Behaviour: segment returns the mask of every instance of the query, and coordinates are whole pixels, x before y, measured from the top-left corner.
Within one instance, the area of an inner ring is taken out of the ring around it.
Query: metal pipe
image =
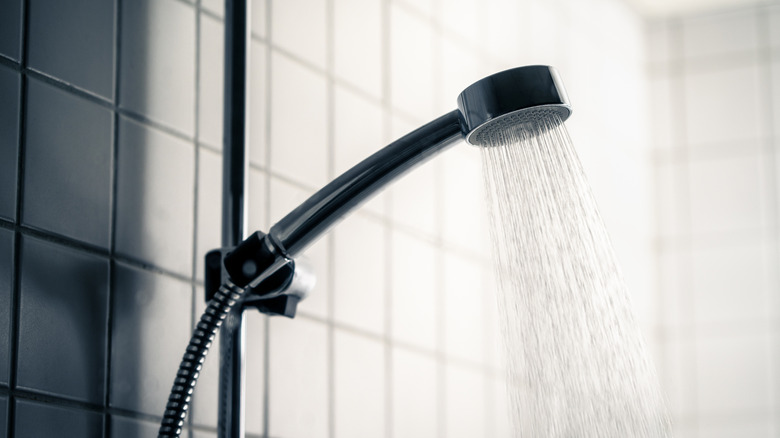
[[[233,248],[242,241],[246,233],[245,191],[247,176],[247,109],[249,26],[249,0],[225,0],[225,40],[223,176],[222,231],[222,248]],[[238,302],[226,317],[220,335],[220,360],[218,434],[219,438],[243,438],[245,434],[244,420],[245,402],[245,323],[242,304]]]

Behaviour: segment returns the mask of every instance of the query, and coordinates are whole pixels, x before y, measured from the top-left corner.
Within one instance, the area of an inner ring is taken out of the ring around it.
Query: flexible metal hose
[[[208,305],[194,331],[184,354],[172,388],[157,438],[174,437],[180,436],[192,394],[204,361],[215,335],[227,315],[242,296],[245,290],[229,281],[221,285]]]

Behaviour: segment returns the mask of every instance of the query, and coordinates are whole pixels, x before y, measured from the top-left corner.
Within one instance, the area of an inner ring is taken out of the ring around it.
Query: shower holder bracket
[[[306,263],[297,263],[291,259],[281,259],[281,263],[273,263],[267,270],[274,270],[256,284],[246,285],[246,291],[240,304],[243,308],[252,307],[264,314],[294,318],[297,308],[297,304],[306,296],[313,286],[313,274]],[[205,298],[206,302],[210,301],[225,279],[230,277],[225,266],[227,257],[233,263],[244,264],[241,260],[236,260],[236,248],[220,248],[208,252],[205,257]],[[258,237],[262,238],[264,234],[258,232],[247,240]],[[263,271],[256,276],[262,277]],[[239,259],[241,255],[239,250]]]

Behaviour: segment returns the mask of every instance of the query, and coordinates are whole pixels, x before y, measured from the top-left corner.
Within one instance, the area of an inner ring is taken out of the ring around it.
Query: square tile
[[[113,101],[114,75],[114,28],[115,2],[100,0],[80,0],[67,3],[55,0],[31,0],[28,9],[28,66]]]
[[[446,399],[445,410],[445,428],[447,437],[456,438],[471,438],[485,435],[487,423],[485,419],[486,412],[485,405],[485,378],[479,371],[454,365],[446,365],[445,394]]]
[[[267,38],[267,24],[268,0],[251,0],[251,33],[261,38]]]
[[[5,395],[0,398],[0,430],[7,431],[8,415],[8,399]]]
[[[406,113],[426,120],[435,117],[435,91],[436,85],[434,69],[434,53],[435,39],[433,30],[425,19],[410,13],[405,9],[392,3],[390,21],[390,100],[394,108],[399,109]]]
[[[305,250],[301,255],[296,258],[297,263],[304,269],[308,269],[313,272],[316,280],[314,287],[306,298],[299,304],[298,311],[324,318],[328,317],[329,300],[329,278],[331,261],[330,252],[330,239],[325,235]],[[271,182],[271,190],[270,215],[274,224],[293,210],[311,196],[312,192],[292,185],[274,178]]]
[[[31,79],[28,83],[27,94],[26,139],[23,223],[106,248],[109,244],[109,221],[111,205],[112,141],[112,111],[41,82]]]
[[[443,291],[445,352],[450,356],[460,359],[482,364],[484,360],[485,353],[484,348],[485,336],[484,309],[486,294],[484,290],[483,271],[482,267],[472,261],[453,254],[445,254],[443,263],[444,277]]]
[[[699,14],[682,20],[682,42],[683,56],[688,59],[707,56],[721,56],[750,51],[757,52],[759,44],[759,17],[754,8],[743,8],[719,13]]]
[[[177,0],[141,0],[121,4],[121,37],[119,103],[124,108],[154,119],[188,135],[192,135],[195,122],[195,35],[196,15],[193,7]]]
[[[486,26],[480,26],[481,10],[478,5],[479,2],[475,0],[448,0],[445,6],[440,8],[438,17],[443,25],[448,31],[456,34],[470,43],[477,43],[477,39],[481,36],[481,30]],[[468,23],[471,25],[464,25]]]
[[[246,432],[258,435],[264,434],[265,420],[265,393],[266,389],[265,374],[266,365],[265,356],[267,341],[267,332],[266,328],[270,318],[256,311],[245,312],[246,324],[246,399],[245,412]]]
[[[695,147],[760,139],[765,135],[761,117],[765,109],[764,94],[760,87],[760,72],[758,63],[752,62],[732,65],[724,69],[695,71],[687,73],[684,79],[684,119],[686,123],[687,142]]]
[[[8,385],[9,379],[10,363],[10,335],[11,313],[11,299],[13,291],[13,279],[14,233],[8,230],[0,229],[0,327],[3,327],[0,331],[0,385]]]
[[[4,55],[19,62],[21,50],[20,37],[21,22],[22,0],[9,0],[0,3],[0,55]]]
[[[670,328],[676,328],[693,323],[693,315],[692,266],[692,258],[688,249],[662,249],[658,255],[658,287],[659,315],[658,322],[663,326]]]
[[[302,318],[291,320],[284,318],[271,318],[270,323],[269,368],[269,436],[280,436],[292,438],[322,438],[328,436],[329,397],[328,392],[328,340],[327,327],[323,324]]]
[[[119,124],[117,184],[116,249],[119,253],[145,261],[188,277],[192,274],[194,192],[194,146],[178,138],[122,117]]]
[[[660,351],[660,359],[657,364],[660,385],[668,405],[674,424],[685,418],[690,418],[695,415],[696,389],[693,380],[695,369],[693,363],[696,357],[694,342],[685,338],[673,336],[661,342]]]
[[[335,436],[346,438],[378,437],[383,435],[385,428],[385,389],[386,385],[384,345],[382,340],[369,338],[340,330],[334,332],[334,426]]]
[[[196,271],[195,275],[198,280],[203,280],[205,273],[205,255],[210,251],[222,247],[221,237],[222,215],[222,155],[206,148],[200,147],[198,156],[197,221],[195,257],[196,261]],[[255,202],[250,197],[247,202]]]
[[[20,77],[18,73],[4,67],[0,67],[0,216],[14,220],[16,213],[16,198],[17,184],[19,109]]]
[[[456,108],[457,97],[464,89],[485,76],[481,70],[482,61],[479,52],[470,47],[464,45],[461,40],[455,40],[446,36],[438,36],[441,57],[442,71],[447,72],[438,80],[440,100],[437,104],[437,112],[443,114]]]
[[[214,14],[221,18],[224,18],[225,8],[225,2],[220,0],[201,0],[200,3],[201,8]]]
[[[777,274],[776,266],[770,259],[770,248],[765,242],[745,242],[722,245],[694,250],[692,268],[695,321],[700,324],[736,322],[767,321],[776,314],[772,306],[771,293],[777,288],[774,279]]]
[[[99,413],[22,400],[17,400],[15,407],[15,426],[14,431],[15,437],[20,438],[54,436],[59,436],[66,430],[70,436],[93,437],[103,436],[103,416]]]
[[[340,175],[385,146],[387,142],[385,140],[384,117],[381,106],[362,97],[341,86],[336,86],[334,93],[334,120],[333,133],[334,139],[333,160],[334,176]],[[364,204],[366,209],[380,215],[385,214],[385,189]]]
[[[392,437],[397,438],[428,438],[437,436],[439,427],[438,414],[438,376],[436,359],[432,356],[395,347],[392,351],[391,385],[392,395]]]
[[[772,408],[772,354],[768,335],[731,335],[726,337],[699,339],[696,346],[696,371],[697,405],[699,415],[711,415],[759,413],[770,413]]]
[[[199,70],[198,129],[198,140],[211,146],[219,148],[223,148],[224,66],[224,25],[222,21],[215,19],[204,13],[200,13],[200,36],[199,41],[200,47]]]
[[[676,123],[680,123],[677,112],[678,108],[673,102],[674,97],[672,91],[674,78],[670,78],[663,75],[658,75],[650,78],[648,86],[649,94],[650,113],[652,130],[652,144],[655,149],[665,151],[678,147],[675,129],[679,129]]]
[[[513,433],[510,404],[506,381],[503,379],[493,379],[493,386],[494,408],[491,416],[487,417],[492,419],[491,423],[494,428],[493,433],[489,435],[498,438],[511,438],[515,436]]]
[[[685,235],[690,232],[689,217],[690,206],[687,195],[688,190],[687,173],[687,167],[684,163],[671,162],[656,164],[654,171],[654,181],[656,221],[656,233],[662,237],[672,237]]]
[[[111,431],[110,438],[140,438],[156,436],[159,430],[160,425],[158,422],[154,422],[143,420],[123,417],[116,415],[110,416]],[[186,436],[186,430],[182,434]]]
[[[483,3],[479,6],[484,9],[487,20],[491,25],[482,28],[485,33],[484,47],[492,57],[510,62],[517,65],[524,48],[522,42],[526,41],[525,36],[528,30],[526,26],[518,25],[518,21],[523,19],[522,11],[524,4],[513,0],[491,0]],[[525,16],[526,20],[531,17]]]
[[[336,76],[358,87],[376,97],[382,97],[382,2],[378,0],[335,0],[334,5],[333,29],[334,35],[333,66]]]
[[[337,322],[377,334],[383,334],[385,330],[385,306],[386,272],[385,229],[381,223],[358,214],[353,214],[345,219],[334,231],[334,273],[333,286],[334,304],[333,302],[334,318]]]
[[[649,64],[658,71],[665,71],[665,68],[672,59],[673,39],[674,41],[675,31],[670,20],[653,20],[646,24],[645,28],[646,40],[646,52]]]
[[[314,188],[318,188],[324,185],[328,178],[327,115],[327,83],[325,77],[284,56],[274,53],[272,57],[271,124],[271,167],[274,171]]]
[[[440,215],[442,219],[440,232],[444,240],[450,244],[482,254],[488,254],[489,240],[488,222],[481,162],[480,152],[477,148],[460,145],[455,145],[441,157],[442,188],[441,195],[441,210]]]
[[[392,336],[395,341],[413,345],[433,351],[436,345],[437,306],[436,269],[437,251],[432,244],[410,236],[398,231],[392,231],[391,262],[391,318]]]
[[[692,230],[695,235],[705,235],[709,233],[747,231],[756,231],[762,229],[767,223],[767,185],[762,154],[758,153],[735,157],[697,161],[690,164],[689,173],[691,218]]]
[[[106,362],[106,347],[108,308],[108,260],[25,236],[23,240],[21,267],[21,285],[17,385],[22,388],[96,404],[103,404],[105,391],[104,382]]]
[[[165,275],[139,269],[122,264],[116,264],[114,280],[115,284],[112,320],[112,336],[110,396],[109,406],[152,415],[159,415],[163,412],[172,383],[191,334],[192,287],[188,284]]]
[[[271,20],[273,24],[271,31],[271,37],[274,43],[298,57],[323,69],[326,67],[326,55],[327,27],[326,23],[327,7],[325,0],[288,0],[283,2],[273,3]]]
[[[249,162],[259,166],[267,166],[268,134],[268,116],[269,96],[267,80],[269,73],[268,65],[269,61],[267,46],[252,39],[250,43],[250,63],[248,96],[249,104],[248,124]]]

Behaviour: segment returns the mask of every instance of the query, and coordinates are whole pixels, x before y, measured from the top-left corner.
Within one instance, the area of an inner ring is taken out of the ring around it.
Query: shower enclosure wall
[[[0,4],[0,301],[0,393],[0,425],[10,436],[46,436],[66,429],[76,436],[133,437],[155,435],[170,381],[196,317],[203,310],[203,255],[221,245],[222,87],[224,13],[220,2],[204,0],[79,1],[10,0]],[[617,1],[573,1],[574,13],[560,2],[531,1],[523,14],[514,2],[451,2],[354,1],[253,1],[249,102],[248,228],[265,230],[327,182],[383,145],[452,108],[453,97],[474,80],[511,66],[543,61],[566,70],[569,93],[576,97],[578,116],[570,125],[630,278],[642,278],[647,239],[621,226],[644,210],[642,144],[639,131],[606,128],[642,125],[641,111],[616,113],[590,95],[613,96],[616,102],[643,80],[640,20]],[[318,284],[292,321],[247,313],[247,368],[261,371],[247,374],[247,433],[249,437],[400,436],[508,436],[502,412],[503,376],[492,343],[496,337],[489,297],[474,301],[472,292],[491,282],[482,237],[462,230],[482,230],[481,193],[477,151],[462,146],[423,166],[377,197],[306,252],[317,269]],[[195,395],[187,431],[199,438],[216,436],[217,355],[208,358]],[[600,73],[620,55],[621,81],[601,82]],[[517,29],[533,38],[555,46],[541,50],[521,44]],[[561,28],[560,40],[550,41],[544,21]],[[599,29],[590,27],[597,9]],[[308,106],[295,105],[303,94]]]

